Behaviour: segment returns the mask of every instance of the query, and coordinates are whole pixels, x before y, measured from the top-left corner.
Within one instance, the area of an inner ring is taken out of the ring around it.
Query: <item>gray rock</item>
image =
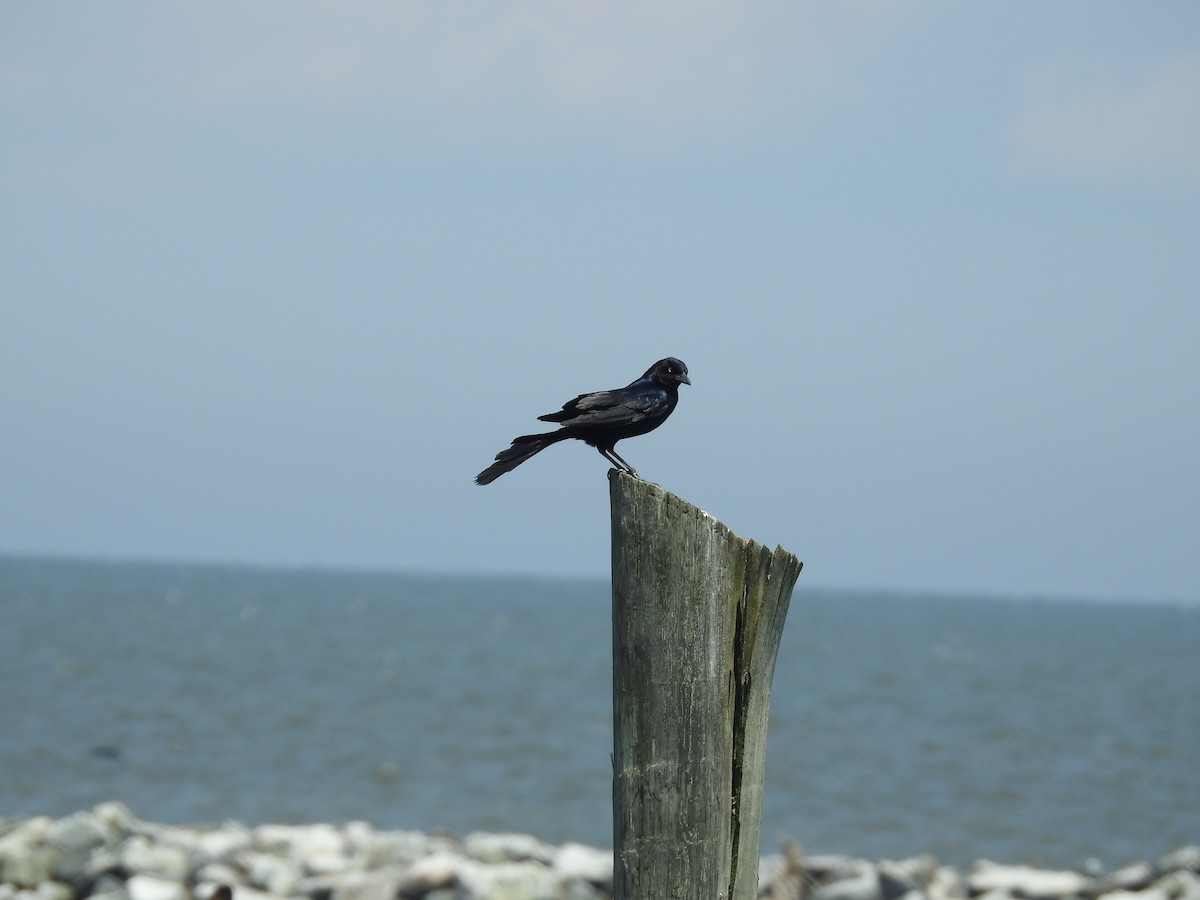
[[[829,881],[852,876],[858,873],[867,861],[862,859],[842,854],[815,854],[806,856],[805,861],[805,868],[810,877],[817,882]]]
[[[261,826],[253,830],[233,821],[211,828],[182,828],[137,820],[123,804],[109,803],[56,820],[40,817],[23,820],[0,817],[0,900],[208,900],[218,884],[232,885],[237,900],[604,900],[612,892],[613,852],[570,843],[556,847],[527,834],[472,834],[463,840],[411,831],[376,832],[368,823]],[[1086,873],[977,862],[965,876],[927,856],[875,862],[844,855],[805,856],[797,844],[794,856],[764,857],[760,863],[761,897],[817,900],[1016,900],[1200,900],[1200,847],[1185,846],[1155,861],[1129,864],[1106,874],[1097,862]]]
[[[128,900],[126,888],[125,878],[115,873],[107,873],[100,876],[92,885],[90,899],[102,895],[110,895],[114,898],[122,898]]]
[[[878,871],[874,865],[865,860],[853,860],[832,870],[826,880],[809,893],[809,897],[813,900],[883,900],[881,882]],[[812,859],[810,857],[810,871]]]
[[[1187,845],[1163,856],[1158,862],[1158,871],[1165,872],[1180,870],[1188,870],[1194,873],[1200,874],[1200,846],[1192,845]]]
[[[880,862],[878,866],[881,890],[884,900],[896,900],[914,891],[924,891],[933,881],[938,871],[937,861],[931,856],[926,855],[902,860],[885,860]]]
[[[405,874],[397,886],[397,895],[402,898],[421,898],[434,891],[452,888],[457,883],[459,869],[468,862],[463,856],[445,851],[438,851],[416,862]]]
[[[32,888],[51,878],[51,867],[55,853],[46,843],[46,837],[54,823],[49,817],[38,816],[12,827],[0,840],[0,882],[11,884],[24,888]]]
[[[105,820],[99,818],[92,813],[84,811],[76,813],[54,822],[45,835],[46,842],[65,854],[73,854],[86,853],[116,840],[116,833]]]
[[[71,886],[77,894],[85,894],[99,875],[117,866],[117,857],[111,850],[115,845],[119,833],[106,821],[90,812],[80,812],[54,822],[45,835],[45,843],[52,853],[51,878]]]
[[[1155,869],[1147,862],[1137,862],[1120,868],[1095,879],[1091,890],[1097,894],[1106,894],[1112,892],[1123,891],[1127,892],[1139,891],[1148,886],[1153,882],[1155,875]]]
[[[562,900],[609,900],[611,893],[603,891],[586,881],[571,880],[564,883],[562,887]]]

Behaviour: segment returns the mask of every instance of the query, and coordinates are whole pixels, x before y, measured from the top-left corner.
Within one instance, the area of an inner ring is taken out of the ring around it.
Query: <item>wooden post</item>
[[[754,900],[757,889],[768,702],[776,657],[793,586],[803,565],[794,555],[740,538],[713,517],[663,489],[615,470],[609,472],[612,526],[614,708],[614,900]]]

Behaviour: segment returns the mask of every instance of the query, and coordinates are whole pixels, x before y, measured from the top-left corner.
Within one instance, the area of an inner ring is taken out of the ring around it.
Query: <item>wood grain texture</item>
[[[614,805],[615,897],[619,900],[678,898],[749,900],[756,897],[767,717],[771,680],[791,593],[803,564],[792,554],[740,538],[715,518],[655,485],[614,470],[609,473],[612,522],[614,690]]]

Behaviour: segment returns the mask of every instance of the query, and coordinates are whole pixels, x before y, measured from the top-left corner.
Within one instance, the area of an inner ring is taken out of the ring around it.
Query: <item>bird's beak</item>
[[[681,383],[691,385],[691,382],[686,374],[682,374],[678,376],[678,379]]]

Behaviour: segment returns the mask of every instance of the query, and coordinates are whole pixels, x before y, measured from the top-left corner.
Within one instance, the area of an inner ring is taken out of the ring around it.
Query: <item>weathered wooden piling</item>
[[[756,897],[768,704],[775,662],[791,593],[803,564],[792,554],[740,538],[713,517],[663,489],[615,470],[609,472],[612,524],[614,718],[614,796],[615,900],[751,900]]]

